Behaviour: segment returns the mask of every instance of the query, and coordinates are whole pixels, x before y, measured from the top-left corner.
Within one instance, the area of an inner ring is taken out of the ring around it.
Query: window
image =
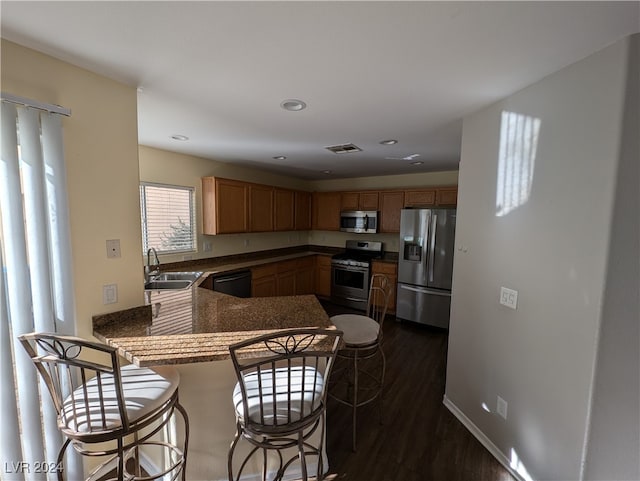
[[[178,186],[147,183],[141,183],[140,187],[143,252],[147,252],[149,248],[153,247],[159,252],[179,252],[192,251],[196,250],[195,237],[194,188]]]

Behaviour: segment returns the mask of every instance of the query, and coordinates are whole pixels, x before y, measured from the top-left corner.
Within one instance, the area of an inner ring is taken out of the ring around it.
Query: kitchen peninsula
[[[205,272],[192,287],[182,290],[146,291],[145,306],[93,317],[93,333],[101,341],[118,348],[121,355],[139,366],[174,364],[180,375],[180,399],[190,418],[189,459],[187,466],[187,479],[202,480],[221,480],[227,477],[227,451],[235,431],[235,414],[232,395],[237,378],[231,362],[228,348],[230,344],[274,330],[301,327],[313,327],[326,328],[332,325],[328,316],[314,295],[239,298],[200,287],[210,273]],[[260,463],[250,463],[245,470],[245,475],[258,477],[261,472]],[[240,443],[238,453],[239,459],[251,449],[249,443]],[[315,470],[317,459],[309,459],[309,470]],[[298,475],[297,467],[291,467],[291,475]],[[312,439],[315,444],[319,441],[317,432]],[[182,439],[185,433],[178,431],[178,438]],[[325,457],[325,470],[329,466]]]
[[[140,307],[93,317],[93,334],[103,342],[118,348],[121,355],[131,362],[142,367],[165,364],[181,364],[229,359],[229,345],[251,337],[281,329],[304,327],[326,328],[331,326],[328,316],[314,295],[255,298],[240,298],[198,287],[196,282],[190,289],[163,291],[146,291],[146,305]]]

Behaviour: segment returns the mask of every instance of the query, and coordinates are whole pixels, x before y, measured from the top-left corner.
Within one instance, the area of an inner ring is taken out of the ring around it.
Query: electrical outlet
[[[500,416],[506,420],[507,418],[507,414],[508,404],[504,399],[499,396],[497,396],[497,407],[496,411]]]
[[[103,304],[112,304],[117,303],[118,296],[117,295],[117,284],[103,285]]]
[[[120,243],[120,239],[114,239],[110,240],[107,240],[106,243],[107,258],[120,258],[121,256]]]
[[[510,289],[505,287],[501,287],[500,296],[500,304],[515,310],[517,307],[517,303],[518,291]]]

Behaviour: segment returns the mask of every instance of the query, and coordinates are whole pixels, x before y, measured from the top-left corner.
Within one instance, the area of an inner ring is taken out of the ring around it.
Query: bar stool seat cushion
[[[347,346],[360,347],[374,344],[378,338],[380,326],[374,319],[363,315],[347,314],[340,314],[330,318],[331,322],[335,325],[337,329],[343,331],[343,341]]]
[[[112,375],[103,375],[99,385],[97,376],[80,386],[69,396],[64,401],[60,417],[63,424],[62,428],[67,431],[71,430],[78,433],[90,433],[114,430],[122,427],[121,417],[118,407],[118,403]],[[174,368],[167,366],[155,367],[151,369],[138,367],[134,365],[128,365],[120,369],[125,406],[128,418],[131,423],[138,421],[159,408],[170,399],[179,387],[179,373]],[[99,400],[99,393],[101,389],[104,400],[104,424],[102,419],[103,415]],[[84,402],[85,392],[90,401],[88,414]]]
[[[312,367],[295,366],[290,369],[286,367],[275,368],[275,400],[273,393],[273,371],[270,369],[262,370],[259,377],[256,371],[245,375],[244,380],[248,405],[249,420],[258,424],[273,426],[295,422],[308,415],[321,406],[324,381],[322,374]],[[234,388],[233,400],[238,419],[244,419],[244,404],[239,381]],[[291,420],[288,416],[290,402],[291,409]],[[262,402],[262,416],[260,406]]]

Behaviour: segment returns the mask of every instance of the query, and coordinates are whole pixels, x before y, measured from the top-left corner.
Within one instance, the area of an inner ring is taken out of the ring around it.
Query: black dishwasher
[[[213,283],[213,290],[216,291],[242,298],[246,298],[251,297],[251,270],[246,270],[244,271],[240,271],[216,274],[212,275]]]

